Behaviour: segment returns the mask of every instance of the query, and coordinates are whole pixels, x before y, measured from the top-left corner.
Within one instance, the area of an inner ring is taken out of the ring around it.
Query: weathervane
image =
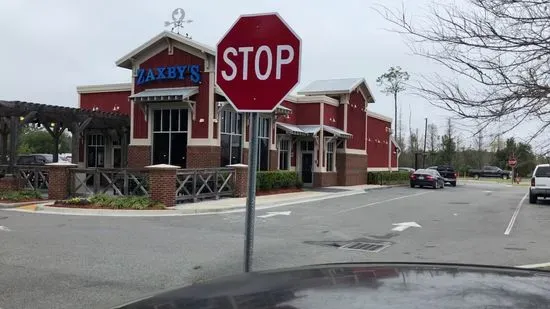
[[[172,27],[171,31],[174,32],[176,29],[176,33],[180,35],[179,30],[184,28],[184,24],[193,22],[193,20],[187,19],[186,21],[185,16],[185,11],[181,8],[176,8],[172,13],[172,22],[168,21],[165,21],[165,27],[172,25]],[[192,38],[187,34],[189,33],[185,33],[185,36],[190,39]]]

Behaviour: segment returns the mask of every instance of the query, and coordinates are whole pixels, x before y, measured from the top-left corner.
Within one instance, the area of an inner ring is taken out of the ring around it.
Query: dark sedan
[[[419,169],[414,172],[410,177],[410,185],[412,189],[417,186],[421,187],[428,186],[432,187],[435,189],[444,188],[445,181],[444,179],[437,170],[427,169]]]

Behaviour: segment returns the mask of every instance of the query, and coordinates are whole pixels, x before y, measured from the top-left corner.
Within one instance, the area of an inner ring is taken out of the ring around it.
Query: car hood
[[[550,302],[550,272],[533,270],[501,267],[450,264],[390,263],[330,264],[244,274],[217,279],[210,282],[182,287],[145,298],[116,308],[138,309],[157,308],[204,308],[215,309],[230,308],[234,309],[279,308],[292,309],[349,308],[353,309],[376,308],[537,308],[549,307]]]

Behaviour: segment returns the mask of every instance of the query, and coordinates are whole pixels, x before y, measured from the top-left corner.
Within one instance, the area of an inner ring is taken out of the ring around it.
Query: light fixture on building
[[[120,108],[120,106],[116,105],[113,107],[113,111],[118,111]]]

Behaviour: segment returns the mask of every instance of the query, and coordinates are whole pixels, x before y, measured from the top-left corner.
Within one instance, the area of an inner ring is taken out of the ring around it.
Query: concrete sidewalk
[[[72,208],[52,207],[53,202],[43,203],[39,203],[5,210],[48,214],[97,216],[145,217],[154,216],[177,216],[200,215],[234,212],[245,212],[246,198],[226,198],[218,200],[206,200],[201,202],[193,203],[180,204],[173,208],[165,210],[123,210],[101,209],[84,209]],[[395,186],[364,185],[343,187],[339,186],[314,189],[307,189],[301,192],[259,196],[256,197],[256,209],[259,210],[329,199],[365,193],[366,191],[391,188]]]

